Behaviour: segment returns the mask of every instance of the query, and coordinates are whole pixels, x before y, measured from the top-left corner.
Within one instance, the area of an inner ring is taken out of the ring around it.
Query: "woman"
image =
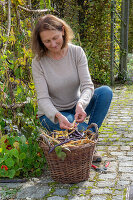
[[[79,123],[78,128],[80,130],[85,130],[90,123],[95,123],[100,127],[108,111],[111,102],[112,96],[112,91],[108,86],[103,86],[94,90],[94,86],[92,82],[88,68],[88,64],[86,56],[82,48],[70,43],[73,37],[73,33],[71,28],[64,21],[60,19],[55,16],[49,14],[45,16],[40,18],[35,27],[33,34],[32,49],[35,56],[32,62],[32,69],[35,86],[37,92],[38,110],[38,115],[43,126],[50,131],[56,130],[67,129],[71,128],[74,120]],[[90,116],[88,124],[84,122],[86,116]]]

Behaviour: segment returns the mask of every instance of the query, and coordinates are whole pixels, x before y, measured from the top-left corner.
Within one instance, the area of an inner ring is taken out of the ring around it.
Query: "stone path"
[[[44,174],[44,176],[40,178],[34,178],[29,181],[25,183],[5,183],[0,183],[0,199],[4,200],[5,199],[28,199],[26,200],[35,199],[58,200],[127,200],[127,189],[129,186],[133,187],[133,85],[129,86],[125,86],[117,87],[113,88],[114,94],[113,100],[108,114],[101,128],[100,127],[99,141],[97,147],[99,151],[103,157],[103,160],[100,166],[103,166],[105,162],[110,161],[110,165],[108,167],[107,174],[102,174],[91,169],[90,177],[87,181],[81,182],[77,184],[60,184],[56,183],[50,178],[49,174]]]

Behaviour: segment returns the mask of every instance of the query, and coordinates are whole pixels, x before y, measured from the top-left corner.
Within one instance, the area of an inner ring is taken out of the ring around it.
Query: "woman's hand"
[[[57,112],[55,116],[58,118],[59,124],[61,129],[69,129],[74,125],[68,121],[68,119],[59,112],[58,113]]]
[[[76,122],[80,123],[84,122],[85,119],[87,115],[83,108],[81,103],[77,103],[76,107],[76,111],[75,118]]]

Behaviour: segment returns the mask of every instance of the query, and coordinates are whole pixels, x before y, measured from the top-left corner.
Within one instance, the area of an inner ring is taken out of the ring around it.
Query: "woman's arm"
[[[80,91],[81,93],[80,98],[78,102],[80,102],[85,110],[85,108],[86,108],[89,103],[91,98],[92,98],[94,91],[94,85],[91,79],[90,73],[89,73],[87,57],[86,57],[85,53],[81,47],[80,46],[77,52],[77,68],[80,81]]]
[[[89,103],[91,99],[94,92],[94,86],[92,82],[88,67],[88,62],[85,54],[82,48],[80,47],[79,46],[77,53],[77,57],[76,55],[77,60],[76,64],[77,64],[78,73],[80,81],[80,90],[81,94],[76,106],[76,110],[75,119],[79,123],[84,121],[86,117],[85,109]]]
[[[32,64],[32,72],[35,85],[35,87],[37,94],[37,99],[39,110],[40,110],[42,114],[46,115],[53,123],[57,123],[58,121],[56,117],[55,116],[58,111],[53,104],[50,98],[48,91],[47,83],[45,77],[44,73],[39,62],[35,59],[33,59]]]

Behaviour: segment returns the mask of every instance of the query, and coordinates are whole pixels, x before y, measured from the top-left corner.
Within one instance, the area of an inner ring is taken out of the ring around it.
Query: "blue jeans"
[[[84,122],[83,123],[79,123],[78,128],[78,130],[83,131],[87,129],[88,125],[92,124],[90,123],[95,123],[98,125],[98,129],[100,127],[108,111],[112,98],[113,94],[111,88],[107,86],[102,86],[96,89],[95,88],[93,97],[92,97],[90,102],[86,108],[85,111],[89,117],[89,119],[88,123]],[[40,117],[40,121],[44,128],[45,128],[49,131],[58,130],[64,130],[59,128],[59,123],[55,124],[51,121],[44,115]],[[69,121],[71,124],[74,120],[75,110],[76,106],[70,110],[60,111]]]

